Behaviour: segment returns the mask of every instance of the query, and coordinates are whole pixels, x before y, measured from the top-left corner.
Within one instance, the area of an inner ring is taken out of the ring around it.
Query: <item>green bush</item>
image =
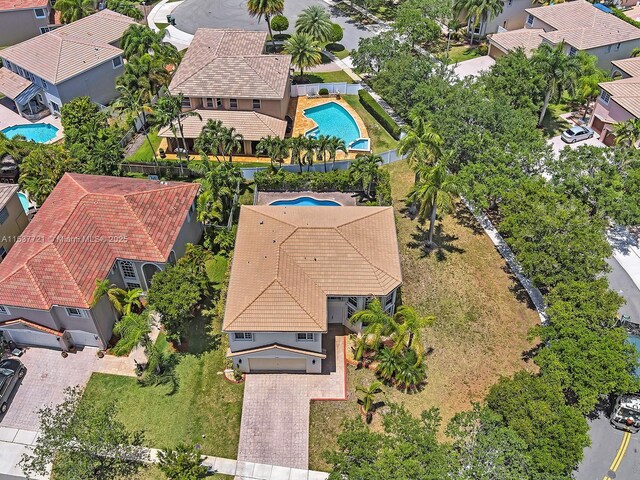
[[[396,139],[400,139],[401,129],[395,122],[365,89],[361,89],[358,93],[360,102],[363,106],[387,131],[391,135]]]
[[[329,37],[329,41],[333,43],[337,43],[341,41],[343,38],[344,33],[342,28],[339,24],[335,23],[332,23],[331,28],[331,33]]]
[[[271,28],[275,31],[281,33],[289,28],[289,22],[287,18],[283,15],[275,15],[271,20]]]
[[[319,90],[319,95],[328,95],[329,93],[328,89],[326,88],[322,88],[320,89]]]
[[[616,8],[614,8],[610,7],[612,11],[612,14],[622,20],[638,28],[640,28],[640,22],[631,18],[624,14],[624,12]]]
[[[479,45],[477,49],[479,55],[484,56],[488,54],[488,45],[484,44],[480,45]]]

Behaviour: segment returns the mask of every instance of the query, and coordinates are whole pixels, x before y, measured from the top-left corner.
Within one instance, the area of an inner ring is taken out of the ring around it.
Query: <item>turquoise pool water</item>
[[[350,149],[359,150],[369,151],[370,149],[370,140],[365,138],[361,139],[359,139],[354,142],[350,145],[349,146]]]
[[[17,192],[19,193],[17,194],[20,202],[25,212],[28,212],[29,208],[29,203],[27,198],[25,194],[21,192]]]
[[[334,201],[328,200],[318,200],[314,198],[308,197],[300,197],[295,199],[289,200],[279,200],[275,201],[270,204],[272,206],[341,206],[340,204]]]
[[[343,139],[347,146],[360,138],[360,132],[356,122],[349,112],[343,107],[335,102],[329,102],[324,104],[309,108],[304,110],[304,115],[316,122],[317,126],[305,134],[310,137],[317,137],[321,135],[334,136]]]
[[[628,337],[628,341],[634,345],[636,349],[640,353],[640,336],[630,335]],[[640,367],[636,369],[635,374],[640,377]]]
[[[43,123],[38,123],[32,124],[19,125],[8,127],[1,131],[10,139],[18,135],[22,136],[29,140],[39,143],[45,143],[55,138],[55,137],[59,129],[52,125]]]

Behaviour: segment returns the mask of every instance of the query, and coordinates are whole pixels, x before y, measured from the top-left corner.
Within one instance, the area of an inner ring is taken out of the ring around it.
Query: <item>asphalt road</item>
[[[614,258],[611,258],[606,261],[611,266],[611,271],[608,276],[610,288],[616,291],[625,298],[626,304],[620,309],[620,313],[628,315],[633,319],[640,319],[640,292],[634,283],[626,272]]]
[[[264,19],[259,22],[247,13],[245,0],[186,0],[172,12],[176,20],[176,27],[181,30],[193,34],[199,27],[218,28],[238,28],[248,30],[268,30]],[[285,33],[293,33],[295,26],[295,21],[300,12],[310,5],[321,5],[331,13],[332,20],[342,26],[344,31],[344,37],[341,43],[349,50],[357,48],[360,38],[366,38],[375,35],[370,30],[357,25],[349,18],[343,15],[336,9],[331,7],[321,0],[285,0],[284,15],[289,19],[290,29]]]

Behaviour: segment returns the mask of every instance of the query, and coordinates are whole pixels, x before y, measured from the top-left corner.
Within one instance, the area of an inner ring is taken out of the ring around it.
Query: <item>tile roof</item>
[[[287,55],[271,55],[263,54],[266,32],[254,32],[239,30],[224,30],[200,28],[196,32],[187,52],[171,81],[169,91],[173,94],[182,93],[187,96],[276,99],[282,99],[285,94],[290,71],[291,57]]]
[[[275,343],[269,345],[243,350],[236,351],[234,352],[228,351],[226,356],[231,357],[273,350],[277,350],[300,354],[305,355],[317,357],[322,359],[326,358],[326,354],[311,351],[287,346]]]
[[[243,206],[241,210],[223,326],[226,331],[327,331],[327,296],[353,296],[386,295],[401,284],[402,280],[393,209],[389,207],[303,207]]]
[[[112,45],[120,39],[127,28],[136,22],[129,17],[106,9],[82,19],[2,50],[0,56],[42,78],[52,83],[57,84],[95,67],[122,54],[122,50]]]
[[[541,44],[542,40],[540,34],[545,32],[541,29],[518,29],[516,30],[492,34],[489,36],[491,44],[496,44],[500,49],[506,52],[510,52],[522,47],[527,57]]]
[[[611,62],[617,68],[632,77],[640,77],[640,58],[636,57],[637,58],[631,58],[619,60],[615,60]]]
[[[613,81],[600,83],[599,86],[610,94],[612,100],[637,118],[640,118],[640,78],[632,77]]]
[[[4,207],[7,203],[19,189],[19,185],[8,184],[4,184],[0,183],[0,209]]]
[[[20,10],[25,9],[31,9],[41,7],[45,7],[49,4],[49,0],[0,0],[0,11]]]
[[[0,304],[27,308],[48,309],[54,305],[88,308],[97,279],[106,278],[117,258],[142,261],[163,262],[167,260],[199,188],[197,184],[174,182],[163,183],[154,181],[127,178],[73,174],[65,174],[21,236],[22,241],[17,242],[0,265]]]
[[[64,334],[63,332],[43,326],[22,318],[18,318],[2,322],[0,322],[0,326],[9,326],[18,324],[26,326],[30,328],[36,329],[41,331],[47,333],[60,337]]]
[[[527,12],[543,22],[551,26],[555,31],[543,33],[542,37],[552,43],[556,44],[563,41],[579,50],[584,50],[627,41],[640,39],[640,29],[608,13],[602,11],[584,0],[578,0],[554,5],[526,9]]]
[[[22,92],[32,85],[32,82],[9,70],[8,68],[2,67],[0,70],[0,93],[1,93],[13,100]]]
[[[183,129],[185,138],[197,138],[208,119],[221,120],[226,127],[231,127],[235,128],[237,132],[241,134],[245,140],[258,141],[267,136],[277,136],[284,139],[287,124],[286,121],[252,111],[209,110],[200,108],[197,112],[201,115],[201,119],[194,116],[184,118],[182,121]],[[158,134],[160,137],[173,138],[173,134],[170,127],[167,126],[160,129]]]

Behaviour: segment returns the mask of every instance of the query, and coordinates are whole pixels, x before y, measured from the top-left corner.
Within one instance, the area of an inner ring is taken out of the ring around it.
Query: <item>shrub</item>
[[[335,23],[332,23],[331,28],[331,33],[329,37],[329,41],[333,43],[337,43],[341,41],[343,39],[343,35],[344,33],[342,28],[339,24]]]
[[[483,56],[488,54],[488,45],[484,44],[480,45],[477,48],[479,55]]]
[[[326,88],[322,88],[320,89],[319,90],[319,95],[328,95],[329,93],[328,89]]]
[[[283,15],[275,15],[271,20],[271,28],[276,31],[280,33],[281,33],[289,28],[289,22],[287,18]]]
[[[363,89],[358,92],[360,102],[363,106],[383,127],[390,134],[396,139],[399,139],[401,133],[401,129],[395,122],[384,110],[366,90]]]

